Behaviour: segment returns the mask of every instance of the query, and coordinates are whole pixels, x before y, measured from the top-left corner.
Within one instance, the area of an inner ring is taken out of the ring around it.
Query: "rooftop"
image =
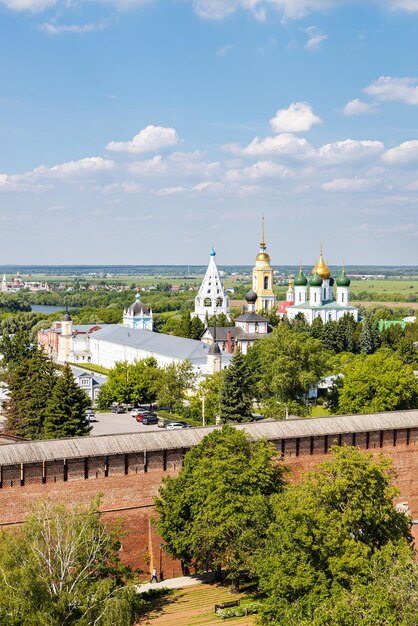
[[[163,429],[146,433],[136,433],[27,442],[9,443],[0,446],[0,466],[47,461],[109,455],[114,455],[147,451],[187,449],[198,444],[206,434],[220,427],[211,426],[168,431]],[[293,418],[281,421],[268,421],[236,425],[236,429],[246,431],[254,441],[265,437],[271,440],[289,439],[303,437],[369,432],[373,431],[418,428],[418,410],[403,411],[315,418],[307,419]]]
[[[181,360],[189,360],[193,363],[202,362],[206,362],[207,350],[207,346],[200,341],[154,332],[149,330],[129,328],[121,325],[115,325],[111,324],[95,332],[92,338],[97,340],[104,341],[143,350],[153,355],[161,355]]]

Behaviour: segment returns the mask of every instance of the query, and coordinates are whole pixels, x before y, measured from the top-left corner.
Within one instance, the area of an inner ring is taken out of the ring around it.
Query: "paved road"
[[[122,414],[106,413],[100,413],[96,412],[96,416],[99,421],[91,424],[93,428],[91,436],[95,436],[109,434],[116,434],[138,432],[149,432],[153,430],[159,430],[158,425],[143,425],[142,423],[138,423],[135,419],[131,417],[130,412]]]
[[[146,583],[136,586],[137,593],[143,593],[153,589],[165,588],[174,589],[182,588],[190,586],[194,586],[200,584],[213,582],[214,576],[212,572],[199,575],[185,576],[175,578],[171,578],[155,583]]]

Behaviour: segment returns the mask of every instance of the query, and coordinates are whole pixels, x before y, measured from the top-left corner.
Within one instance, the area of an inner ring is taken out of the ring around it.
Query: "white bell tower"
[[[216,253],[213,247],[210,252],[210,258],[208,267],[198,293],[195,299],[195,306],[194,315],[200,318],[204,322],[208,318],[222,314],[222,313],[229,317],[229,298],[226,293],[222,283],[215,259]]]

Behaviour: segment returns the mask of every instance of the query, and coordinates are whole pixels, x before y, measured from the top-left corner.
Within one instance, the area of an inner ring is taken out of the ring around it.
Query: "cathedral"
[[[343,267],[339,276],[335,280],[331,275],[330,269],[324,260],[321,246],[319,261],[312,270],[309,280],[303,273],[301,267],[294,280],[289,286],[285,302],[279,310],[279,314],[286,314],[289,320],[293,320],[299,313],[303,314],[310,325],[316,317],[321,317],[323,322],[337,321],[346,313],[350,313],[357,322],[358,318],[358,310],[349,304],[349,293],[350,281]],[[336,301],[334,297],[334,286],[336,282]]]

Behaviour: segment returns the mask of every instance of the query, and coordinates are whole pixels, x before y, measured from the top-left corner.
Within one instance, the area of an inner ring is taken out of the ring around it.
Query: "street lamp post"
[[[162,565],[162,555],[163,545],[161,542],[159,545],[159,580],[162,581],[164,580]]]

